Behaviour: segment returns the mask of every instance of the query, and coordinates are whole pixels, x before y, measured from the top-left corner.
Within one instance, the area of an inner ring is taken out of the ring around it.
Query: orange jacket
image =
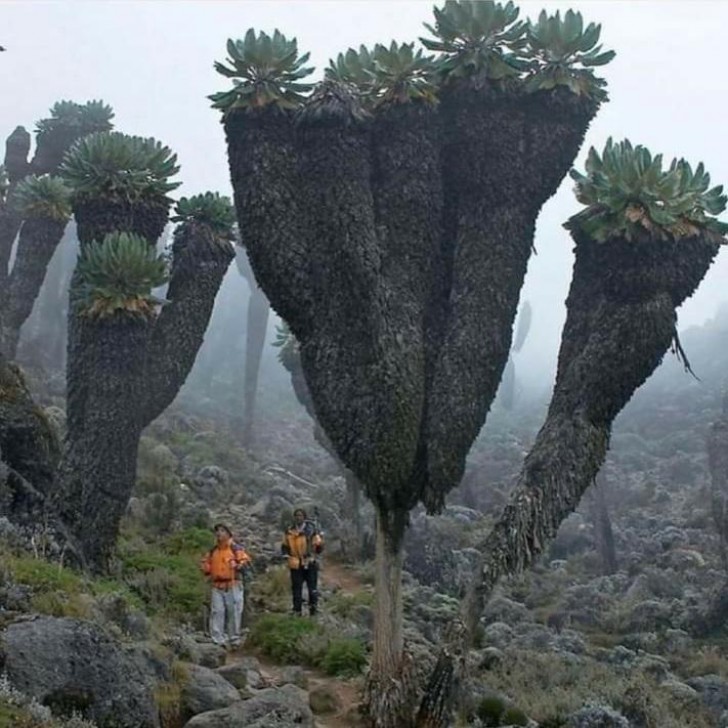
[[[282,553],[288,555],[288,565],[290,569],[298,569],[310,562],[314,562],[316,557],[323,549],[323,539],[321,535],[316,529],[312,522],[306,521],[302,530],[292,526],[284,533],[281,549]]]
[[[251,563],[251,559],[242,546],[234,542],[232,538],[223,546],[217,545],[210,550],[202,560],[201,567],[205,575],[209,577],[215,586],[229,584],[240,577],[240,573],[243,568]]]

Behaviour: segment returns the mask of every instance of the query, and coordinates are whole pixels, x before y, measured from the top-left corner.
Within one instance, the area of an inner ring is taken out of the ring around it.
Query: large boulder
[[[193,664],[185,664],[186,675],[182,689],[181,700],[182,714],[188,718],[201,713],[223,709],[241,700],[238,690],[224,677],[209,668]]]
[[[159,726],[158,713],[154,698],[154,689],[159,680],[165,679],[165,665],[150,659],[149,655],[132,648],[124,648],[94,623],[68,618],[40,617],[35,619],[11,623],[1,635],[0,671],[6,672],[10,681],[17,689],[49,706],[56,712],[69,714],[75,711],[94,721],[101,728],[112,725],[116,728],[155,728]]]
[[[297,726],[301,728],[314,728],[313,714],[309,706],[308,694],[304,690],[288,683],[280,688],[269,688],[261,691],[251,698],[234,704],[222,710],[217,710],[197,715],[185,724],[185,728],[237,728],[242,725],[251,728],[287,728],[291,726]]]
[[[710,674],[689,679],[685,681],[687,685],[698,693],[702,702],[713,714],[717,718],[721,717],[724,712],[728,710],[728,682],[718,675],[714,674]]]

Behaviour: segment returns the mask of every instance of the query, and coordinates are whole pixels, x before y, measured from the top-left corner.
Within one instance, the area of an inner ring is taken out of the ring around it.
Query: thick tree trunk
[[[720,542],[720,551],[724,569],[728,570],[728,389],[723,398],[723,409],[721,417],[714,423],[709,434],[708,445],[709,466],[712,482],[712,507],[713,515]]]
[[[351,521],[354,528],[354,560],[357,561],[364,559],[363,548],[363,526],[361,514],[361,485],[355,475],[349,470],[342,466],[346,485],[346,515]]]
[[[532,246],[536,219],[542,206],[555,192],[576,157],[589,124],[599,106],[562,89],[534,94],[502,91],[487,85],[473,89],[471,80],[444,93],[441,103],[445,136],[443,151],[443,176],[445,207],[442,251],[445,270],[447,299],[444,303],[444,332],[428,403],[426,431],[428,485],[422,500],[430,512],[442,509],[445,494],[461,480],[466,455],[481,428],[497,390],[509,353],[518,300]]]
[[[380,512],[377,516],[377,533],[375,567],[375,588],[373,654],[365,691],[365,710],[371,725],[377,728],[401,728],[407,724],[407,716],[413,715],[416,697],[411,658],[404,650],[403,625],[402,581],[404,522],[401,515],[393,520],[391,512],[384,517]]]
[[[417,493],[400,485],[410,483],[419,437],[419,425],[422,417],[424,372],[413,367],[422,357],[421,336],[406,337],[412,325],[383,272],[387,258],[396,258],[394,242],[380,239],[376,225],[372,192],[371,140],[368,127],[328,109],[325,94],[319,111],[316,100],[312,101],[299,126],[300,154],[310,255],[309,267],[314,294],[313,323],[298,337],[303,371],[312,394],[318,420],[343,463],[357,475],[372,500],[382,511],[408,509],[417,502]]]
[[[718,245],[697,237],[672,242],[647,240],[635,242],[612,240],[598,244],[575,231],[576,257],[560,351],[556,383],[547,418],[525,460],[518,483],[493,530],[478,548],[482,555],[461,610],[460,629],[452,628],[451,641],[442,648],[435,670],[430,677],[418,718],[420,726],[447,727],[456,694],[457,677],[456,660],[463,667],[473,631],[499,577],[517,573],[527,568],[555,536],[561,522],[578,506],[580,499],[597,474],[606,454],[613,419],[659,364],[676,334],[676,308],[697,288],[718,251]]]
[[[73,210],[77,225],[77,235],[82,246],[95,242],[101,242],[106,234],[117,231],[137,234],[146,239],[151,245],[155,245],[164,230],[168,220],[170,201],[165,198],[130,202],[126,199],[99,197],[75,201]]]
[[[90,567],[95,570],[104,570],[116,539],[121,518],[125,511],[135,482],[138,446],[141,430],[139,404],[143,399],[145,351],[151,323],[148,319],[118,313],[106,319],[85,321],[84,325],[88,333],[87,350],[77,373],[86,378],[85,398],[82,403],[85,421],[82,429],[69,425],[64,456],[60,471],[62,499],[59,508],[81,546]],[[69,423],[76,422],[78,404],[73,395],[77,390],[69,381],[68,413]]]
[[[106,234],[116,231],[139,234],[154,245],[163,232],[168,220],[169,201],[163,200],[129,202],[124,200],[99,197],[75,201],[73,213],[76,221],[78,238],[81,247],[102,241]],[[67,412],[67,426],[80,434],[87,422],[86,411],[87,389],[89,385],[86,373],[92,370],[93,363],[87,360],[92,347],[89,337],[93,336],[93,329],[88,327],[88,322],[75,313],[72,301],[77,285],[74,274],[71,280],[69,296],[71,300],[68,317],[66,378],[67,384],[67,397],[74,402],[74,407]]]
[[[244,415],[242,435],[242,443],[247,446],[252,444],[254,437],[254,430],[255,412],[260,364],[265,344],[265,338],[269,316],[270,306],[267,298],[253,279],[250,283],[251,290],[248,302],[245,357],[244,392]]]
[[[166,302],[153,328],[146,357],[145,376],[145,398],[139,402],[142,425],[146,426],[157,417],[171,404],[190,373],[203,340],[213,310],[215,299],[225,274],[235,253],[230,242],[217,240],[207,228],[190,223],[177,231],[173,248],[173,264]]]
[[[25,220],[21,228],[15,260],[10,277],[7,303],[3,322],[4,334],[4,352],[10,359],[15,358],[20,329],[30,314],[43,283],[49,262],[62,238],[67,222],[46,218],[31,217]]]
[[[295,132],[292,117],[289,113],[269,109],[258,112],[239,112],[230,114],[225,123],[228,146],[228,157],[242,244],[245,248],[256,278],[268,295],[272,289],[277,291],[274,307],[298,335],[310,320],[312,299],[308,278],[308,254],[300,204],[300,180],[295,147]]]
[[[104,569],[116,539],[120,520],[126,508],[135,481],[138,446],[142,425],[142,403],[145,397],[143,378],[151,320],[120,313],[106,319],[96,320],[81,315],[73,303],[74,290],[78,284],[75,272],[71,284],[71,304],[69,308],[67,379],[67,435],[60,471],[62,502],[59,507],[81,545],[90,567],[96,570]],[[119,200],[84,199],[73,207],[81,247],[102,240],[108,232],[121,231],[139,234],[154,245],[166,226],[169,202],[165,200],[143,201],[132,203]]]
[[[606,479],[597,479],[591,490],[592,496],[592,518],[595,534],[596,548],[600,558],[602,567],[602,573],[608,575],[616,573],[618,569],[618,562],[614,537],[606,494]]]

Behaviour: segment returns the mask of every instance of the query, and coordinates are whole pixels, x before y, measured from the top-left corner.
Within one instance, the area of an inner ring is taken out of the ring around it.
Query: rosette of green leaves
[[[374,89],[376,76],[374,58],[374,53],[362,44],[358,50],[350,48],[344,53],[339,53],[335,61],[329,60],[329,66],[325,71],[325,78],[354,86],[364,95],[371,95]]]
[[[299,57],[296,38],[289,40],[276,29],[272,37],[263,32],[257,35],[254,29],[249,29],[243,40],[228,40],[227,45],[228,56],[227,63],[215,62],[214,67],[221,74],[233,80],[233,90],[213,94],[208,97],[213,102],[212,107],[222,110],[225,116],[236,109],[256,109],[270,106],[285,109],[299,106],[313,85],[300,82],[315,69],[304,65],[310,57],[309,52]]]
[[[442,9],[434,8],[435,25],[424,25],[436,38],[432,39],[420,38],[428,50],[436,51],[442,54],[438,61],[438,70],[444,80],[483,74],[490,79],[497,80],[519,76],[529,65],[518,55],[525,45],[526,22],[518,21],[519,10],[510,0],[505,5],[488,0],[447,0]]]
[[[87,134],[111,130],[113,126],[112,120],[114,116],[113,108],[100,100],[95,100],[82,104],[70,101],[59,101],[50,110],[50,117],[40,120],[36,125],[36,132],[39,137],[62,129],[75,133],[79,136]]]
[[[152,289],[165,283],[167,279],[167,267],[165,261],[145,239],[134,234],[114,232],[106,235],[103,241],[82,247],[76,270],[79,284],[75,291],[74,302],[83,315],[93,318],[105,318],[121,312],[138,316],[153,316],[156,305],[164,302],[152,296]]]
[[[18,212],[25,218],[32,217],[43,217],[62,222],[66,222],[72,214],[71,205],[71,194],[69,189],[60,178],[47,175],[25,177],[16,187],[12,196],[13,204]]]
[[[606,82],[594,74],[592,67],[605,65],[615,57],[615,51],[602,51],[602,46],[598,44],[602,26],[591,23],[585,28],[581,13],[568,10],[562,19],[558,10],[552,17],[542,10],[537,23],[528,22],[526,37],[527,45],[523,55],[533,63],[532,72],[526,80],[525,89],[531,92],[552,89],[558,86],[564,86],[577,95],[585,95],[601,100],[607,100]]]
[[[615,144],[610,137],[601,156],[592,147],[586,162],[586,175],[573,170],[569,173],[576,183],[575,194],[586,209],[571,217],[566,226],[570,228],[579,228],[591,238],[601,242],[613,237],[620,237],[631,241],[644,238],[646,234],[659,239],[678,239],[703,234],[724,242],[723,237],[728,231],[728,224],[715,219],[725,208],[727,199],[722,186],[710,187],[710,177],[701,162],[694,170],[684,159],[673,160],[668,169],[663,169],[662,155],[652,156],[648,149],[640,145],[633,147],[628,140]]]
[[[105,196],[133,201],[143,197],[164,196],[182,183],[169,181],[179,170],[176,154],[155,139],[132,136],[117,132],[103,132],[85,136],[77,141],[66,154],[60,168],[60,174],[76,196]]]
[[[195,223],[207,226],[219,240],[235,241],[235,230],[236,218],[235,211],[229,197],[222,196],[218,193],[207,192],[187,198],[182,196],[175,208],[175,213],[171,218],[172,222],[184,223]]]
[[[408,103],[416,100],[434,104],[437,99],[434,78],[436,68],[432,56],[424,55],[422,49],[414,50],[414,43],[404,43],[400,45],[393,41],[389,47],[379,44],[375,46],[373,57],[374,83],[373,95],[375,105]]]

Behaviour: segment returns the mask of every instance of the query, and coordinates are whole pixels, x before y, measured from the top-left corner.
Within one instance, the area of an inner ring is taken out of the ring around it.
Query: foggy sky
[[[30,130],[56,100],[102,99],[115,108],[117,130],[158,138],[178,153],[184,185],[174,195],[190,195],[210,189],[230,194],[224,139],[218,112],[211,109],[205,95],[229,88],[229,81],[213,71],[213,60],[224,60],[226,39],[241,37],[249,27],[297,37],[301,51],[311,50],[318,78],[331,57],[351,46],[396,40],[404,43],[426,33],[421,22],[431,22],[431,2],[404,0],[397,2],[345,0],[322,2],[299,0],[258,2],[62,0],[0,2],[0,44],[9,49],[0,55],[0,133],[4,138],[20,123]],[[728,2],[641,2],[589,0],[578,2],[520,2],[521,17],[536,18],[540,10],[579,9],[587,21],[601,22],[604,48],[618,51],[614,62],[596,70],[608,79],[610,99],[591,126],[576,164],[580,168],[591,144],[601,150],[608,136],[644,144],[668,158],[683,156],[693,164],[704,161],[714,184],[728,184],[728,157],[724,133],[728,89],[721,35],[728,22]],[[535,243],[538,255],[532,258],[522,296],[533,303],[534,315],[530,339],[521,355],[551,369],[556,358],[572,264],[571,241],[561,224],[578,209],[568,177],[540,214]],[[710,319],[720,300],[727,300],[728,252],[724,249],[696,295],[680,311],[680,328]]]

